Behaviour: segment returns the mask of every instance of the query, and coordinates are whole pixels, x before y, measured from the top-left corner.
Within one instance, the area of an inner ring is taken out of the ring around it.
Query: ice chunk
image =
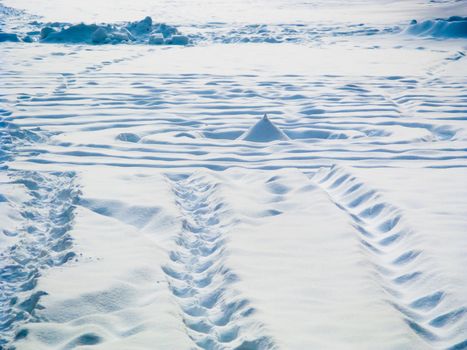
[[[17,34],[12,33],[8,33],[0,32],[0,42],[19,42],[20,40]]]
[[[31,32],[31,41],[40,40],[41,42],[60,43],[91,44],[116,44],[124,42],[149,43],[155,45],[167,44],[182,45],[186,45],[189,41],[187,37],[180,34],[176,28],[163,23],[153,24],[151,17],[147,17],[140,21],[123,23],[107,24],[82,24],[73,25],[66,23],[49,23],[42,28],[40,32]]]
[[[111,42],[114,43],[118,43],[126,41],[135,40],[133,36],[124,28],[119,28],[109,25],[105,27],[94,24],[89,25],[85,24],[77,24],[79,25],[74,25],[57,32],[53,31],[53,32],[46,31],[46,36],[41,40],[44,42],[76,43],[102,44]]]
[[[42,41],[49,42],[55,42],[59,43],[63,42],[72,43],[90,43],[92,34],[100,27],[94,24],[89,25],[82,23],[81,24],[70,26],[69,28],[63,29],[59,32],[53,32],[48,34]]]
[[[165,37],[163,38],[168,38],[176,34],[179,34],[178,30],[174,27],[166,24],[165,23],[161,23],[154,26],[155,27],[153,32],[156,33],[160,33]]]
[[[142,20],[138,22],[135,22],[128,24],[127,29],[135,35],[148,34],[151,32],[152,28],[152,18],[148,16]]]
[[[113,43],[118,43],[130,41],[134,41],[135,40],[133,36],[129,32],[125,31],[121,31],[119,32],[113,32],[110,37]]]
[[[92,33],[91,38],[92,42],[95,43],[103,43],[107,38],[107,32],[103,27],[99,27],[97,30]]]
[[[40,39],[44,39],[51,33],[57,32],[56,31],[56,30],[52,28],[47,26],[47,27],[42,28],[40,32]]]
[[[289,140],[289,137],[273,124],[265,114],[261,120],[259,121],[246,132],[242,135],[241,135],[239,139],[248,141],[259,142],[268,142],[278,140]]]
[[[189,42],[189,40],[187,36],[181,35],[174,35],[169,39],[168,39],[166,43],[168,44],[175,45],[187,45]]]
[[[164,44],[164,38],[162,34],[158,33],[156,34],[152,34],[149,38],[149,44],[154,45],[160,45]]]

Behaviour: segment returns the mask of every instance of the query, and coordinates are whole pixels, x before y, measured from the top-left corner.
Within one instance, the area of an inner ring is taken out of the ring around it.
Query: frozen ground
[[[466,1],[185,1],[43,1],[7,0],[0,7],[0,180],[0,349],[244,349],[467,349],[467,61]],[[180,45],[150,45],[151,35],[171,41],[174,34],[190,39]],[[51,26],[64,40],[42,40],[40,30]],[[128,31],[136,40],[118,40]]]

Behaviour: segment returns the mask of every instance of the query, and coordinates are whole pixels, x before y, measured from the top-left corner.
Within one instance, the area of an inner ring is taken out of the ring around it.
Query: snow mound
[[[290,140],[288,136],[273,124],[265,114],[262,119],[258,121],[258,122],[242,135],[238,139],[242,140],[257,142],[268,142],[278,140]]]
[[[409,34],[421,36],[428,36],[442,38],[467,38],[467,17],[453,16],[447,19],[443,19],[427,20],[419,22],[413,19],[406,31]]]
[[[96,44],[109,44],[132,43],[152,44],[161,45],[185,45],[189,44],[189,39],[178,31],[175,27],[162,23],[158,23],[154,24],[151,17],[147,17],[140,21],[118,24],[86,24],[82,23],[74,25],[63,23],[54,23],[43,27],[36,41],[51,43]]]

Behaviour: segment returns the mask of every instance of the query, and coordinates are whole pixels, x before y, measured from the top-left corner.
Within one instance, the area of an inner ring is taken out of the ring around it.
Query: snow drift
[[[447,19],[443,19],[439,18],[434,20],[427,20],[420,22],[413,20],[410,25],[407,29],[406,32],[413,35],[426,36],[436,37],[443,38],[467,38],[467,17],[453,16]]]
[[[241,135],[239,139],[248,141],[259,142],[268,142],[278,140],[289,140],[289,137],[273,124],[265,114],[261,120],[259,121],[246,132],[242,135]]]

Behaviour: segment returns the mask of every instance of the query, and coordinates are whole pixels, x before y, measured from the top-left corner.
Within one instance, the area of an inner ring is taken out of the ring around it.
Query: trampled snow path
[[[173,191],[177,204],[181,212],[182,228],[175,240],[175,248],[170,253],[170,262],[162,268],[167,276],[169,287],[181,309],[183,321],[192,340],[201,349],[213,350],[222,349],[275,349],[272,339],[267,336],[260,322],[255,321],[254,309],[248,300],[235,291],[236,275],[226,265],[225,233],[234,226],[234,220],[228,213],[228,209],[217,193],[219,185],[205,177],[195,174],[187,178],[173,180]]]
[[[417,245],[420,235],[412,230],[405,221],[401,211],[387,202],[377,193],[342,168],[335,166],[329,168],[323,168],[313,176],[312,180],[327,192],[333,202],[350,216],[353,224],[359,234],[359,239],[375,269],[375,273],[387,295],[387,299],[403,316],[410,328],[428,342],[432,348],[457,350],[467,348],[467,340],[465,332],[467,325],[467,306],[459,304],[455,297],[445,290],[447,282],[437,275],[434,263]]]
[[[9,171],[12,183],[24,185],[30,199],[23,203],[17,208],[23,220],[21,227],[15,232],[8,232],[8,236],[18,236],[16,243],[1,252],[0,279],[0,349],[15,338],[19,339],[27,335],[27,331],[16,332],[21,324],[38,319],[34,316],[36,309],[40,308],[40,298],[47,293],[36,288],[37,282],[44,269],[64,264],[76,255],[72,250],[72,238],[69,233],[73,223],[74,211],[78,196],[78,190],[74,182],[74,173],[60,172],[50,173],[30,171]]]
[[[13,159],[18,147],[33,144],[44,140],[44,134],[23,130],[11,123],[0,120],[0,165],[7,170],[7,181],[0,183],[5,186],[18,186],[23,188],[27,199],[22,201],[9,200],[2,196],[18,214],[21,220],[15,229],[2,229],[4,235],[13,238],[11,245],[2,247],[0,254],[0,349],[10,349],[11,341],[27,337],[27,330],[20,330],[21,325],[33,321],[37,321],[36,310],[41,309],[40,299],[47,292],[37,289],[37,283],[43,270],[64,264],[76,255],[72,250],[72,239],[69,232],[73,224],[74,209],[78,199],[79,190],[75,182],[75,174],[71,172],[53,172],[9,169],[4,163]],[[3,108],[1,115],[8,116],[12,112]]]

